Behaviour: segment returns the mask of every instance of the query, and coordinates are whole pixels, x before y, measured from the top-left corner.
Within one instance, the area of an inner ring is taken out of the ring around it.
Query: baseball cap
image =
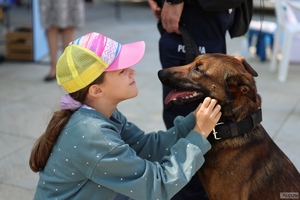
[[[145,50],[145,42],[143,41],[136,42],[125,44],[121,44],[99,33],[93,32],[80,37],[72,42],[67,46],[57,62],[56,69],[56,77],[58,85],[62,86],[68,93],[72,93],[84,88],[91,83],[105,71],[113,71],[131,67],[139,62],[143,57]]]

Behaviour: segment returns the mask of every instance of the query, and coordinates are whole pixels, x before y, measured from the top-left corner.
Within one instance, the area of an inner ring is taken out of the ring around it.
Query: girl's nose
[[[131,68],[128,68],[129,72],[129,75],[132,77],[136,75],[136,71]]]

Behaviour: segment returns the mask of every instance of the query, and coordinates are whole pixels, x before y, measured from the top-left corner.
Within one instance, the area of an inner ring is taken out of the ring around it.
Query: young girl
[[[164,200],[169,199],[181,189],[192,177],[205,161],[203,155],[212,147],[206,139],[221,116],[220,107],[215,100],[208,98],[192,113],[185,117],[177,117],[174,122],[175,126],[165,132],[161,131],[146,134],[135,125],[127,120],[117,108],[119,102],[137,96],[138,91],[134,80],[135,72],[131,67],[139,62],[144,55],[145,45],[143,41],[123,45],[98,33],[89,33],[70,43],[58,60],[56,76],[58,84],[66,90],[68,94],[63,96],[61,103],[62,109],[54,114],[45,132],[38,140],[32,150],[29,163],[32,170],[39,173],[40,177],[34,199],[92,199],[114,199],[119,193],[136,200]]]

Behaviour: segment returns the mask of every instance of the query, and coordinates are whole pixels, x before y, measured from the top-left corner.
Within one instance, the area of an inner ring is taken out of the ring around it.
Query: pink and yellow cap
[[[58,60],[56,67],[56,76],[58,84],[62,86],[68,93],[72,93],[84,88],[91,83],[105,71],[112,71],[131,67],[139,62],[143,57],[145,50],[145,45],[144,41],[135,42],[122,45],[119,43],[98,33],[93,32],[83,36],[70,43]]]

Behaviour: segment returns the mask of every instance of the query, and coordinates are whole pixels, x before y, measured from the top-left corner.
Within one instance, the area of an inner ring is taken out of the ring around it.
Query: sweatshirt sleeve
[[[169,199],[179,191],[182,187],[188,183],[191,178],[204,163],[204,159],[203,155],[210,149],[210,144],[206,139],[194,131],[190,131],[190,133],[184,138],[179,139],[171,148],[169,156],[164,156],[160,161],[151,162],[136,155],[135,151],[126,144],[122,144],[118,145],[110,143],[111,147],[110,151],[98,160],[95,164],[90,179],[102,186],[109,188],[117,192],[127,196],[133,199],[145,200],[160,199]]]
[[[138,155],[149,160],[154,161],[158,161],[164,156],[170,153],[171,147],[181,138],[186,137],[189,133],[195,126],[195,118],[193,113],[191,113],[185,117],[179,116],[175,118],[174,123],[174,127],[173,127],[166,131],[162,131],[152,132],[145,134],[145,132],[138,128],[135,124],[128,122],[124,116],[122,119],[123,124],[126,124],[121,134],[122,139],[132,148],[136,151]]]

